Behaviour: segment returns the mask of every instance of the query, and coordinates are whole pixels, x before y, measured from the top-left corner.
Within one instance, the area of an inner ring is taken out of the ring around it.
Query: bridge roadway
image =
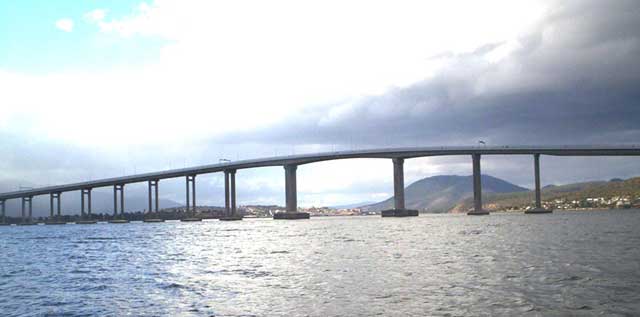
[[[225,209],[230,220],[236,220],[235,177],[236,171],[242,169],[276,166],[284,166],[285,173],[286,212],[273,217],[277,219],[291,219],[308,218],[308,214],[297,212],[296,167],[300,165],[323,161],[359,158],[379,158],[392,160],[394,173],[394,209],[383,212],[383,216],[400,216],[417,215],[417,211],[406,210],[404,204],[404,179],[403,166],[404,160],[418,157],[470,155],[472,159],[474,195],[474,208],[469,215],[482,215],[488,213],[482,209],[481,193],[480,160],[482,155],[532,155],[534,159],[534,169],[536,200],[536,208],[534,212],[551,212],[542,209],[540,193],[540,175],[539,160],[541,155],[562,156],[640,156],[640,145],[568,146],[451,146],[390,148],[329,152],[244,160],[177,169],[61,185],[9,192],[0,193],[0,205],[2,212],[2,223],[5,223],[5,201],[9,199],[22,199],[22,218],[24,223],[31,223],[32,213],[31,201],[34,196],[50,195],[50,218],[54,218],[54,205],[60,217],[60,201],[62,192],[81,191],[81,215],[85,218],[85,196],[87,200],[88,216],[91,217],[91,192],[92,188],[114,186],[114,216],[118,216],[118,206],[122,215],[124,211],[124,186],[131,183],[148,182],[149,192],[149,211],[158,211],[158,189],[160,180],[179,177],[186,177],[186,201],[187,211],[196,209],[196,175],[210,173],[225,172]],[[28,209],[28,218],[24,217]]]

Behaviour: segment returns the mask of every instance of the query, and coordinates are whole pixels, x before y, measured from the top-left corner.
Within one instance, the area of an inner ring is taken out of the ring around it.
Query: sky
[[[491,145],[636,144],[640,138],[640,5],[635,1],[231,1],[166,0],[144,1],[24,1],[0,1],[0,191],[66,183],[233,160],[335,150],[406,146],[475,145],[480,139]],[[384,159],[358,159],[304,165],[298,168],[298,197],[300,206],[329,206],[382,200],[392,195],[392,163]],[[639,158],[566,158],[542,157],[542,183],[557,184],[640,175]],[[284,172],[280,167],[238,171],[238,204],[284,204]],[[472,162],[467,156],[409,159],[405,164],[405,184],[437,174],[470,175]],[[483,172],[529,188],[533,185],[532,157],[483,157]],[[198,176],[198,205],[222,205],[224,200],[221,174]],[[161,198],[184,202],[184,179],[162,181],[160,189]],[[128,186],[133,196],[145,196],[146,184]]]

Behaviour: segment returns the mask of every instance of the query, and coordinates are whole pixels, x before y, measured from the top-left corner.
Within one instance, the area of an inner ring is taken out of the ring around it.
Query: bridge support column
[[[148,209],[147,213],[154,213],[152,212],[158,213],[159,209],[158,185],[159,180],[148,180]],[[160,222],[164,222],[164,219],[160,218],[144,218],[142,222],[155,223]],[[154,207],[154,202],[155,204],[155,210]]]
[[[6,213],[5,204],[5,200],[0,200],[1,216],[1,220],[0,225],[8,225],[6,222]]]
[[[117,200],[118,194],[118,186],[116,185],[114,185],[113,192],[113,215],[114,219],[117,217],[118,213],[118,205]]]
[[[81,189],[81,214],[82,216],[80,220],[76,221],[76,224],[94,224],[98,222],[92,220],[91,201],[91,193],[92,189],[91,188],[87,188],[85,189]],[[85,197],[86,195],[87,207],[87,213],[85,213]]]
[[[552,210],[543,208],[541,202],[541,195],[540,172],[540,165],[539,161],[540,157],[540,154],[534,154],[534,166],[535,188],[535,208],[530,210],[525,211],[526,214],[537,214],[552,213]]]
[[[193,175],[186,175],[186,210],[187,216],[181,219],[181,221],[185,222],[202,221],[202,218],[194,217],[196,210],[196,184],[195,180],[196,176],[195,174]],[[190,198],[192,194],[192,201]]]
[[[481,156],[480,154],[472,154],[473,170],[473,179],[474,201],[474,207],[473,211],[466,213],[469,215],[488,215],[490,212],[483,210],[482,205],[482,196],[481,173],[481,166],[480,162]]]
[[[230,173],[231,178],[230,179],[230,183],[231,187],[230,192],[231,210],[231,214],[234,215],[237,213],[236,206],[236,186],[235,178],[236,172],[237,171],[233,170]]]
[[[152,180],[148,181],[148,208],[147,212],[149,213],[154,212],[158,212],[158,180]],[[154,201],[155,203],[155,210],[154,207]]]
[[[50,195],[50,213],[49,220],[52,221],[54,217],[54,195],[52,192]]]
[[[124,185],[121,185],[120,188],[120,215],[124,218],[125,209],[124,204]]]
[[[57,201],[57,218],[59,219],[61,216],[61,193],[57,193],[56,195]]]
[[[297,165],[284,165],[285,173],[285,192],[286,210],[285,212],[275,213],[273,217],[275,219],[308,219],[310,216],[310,214],[305,212],[297,212],[297,184],[296,175]]]
[[[159,180],[152,180],[148,181],[148,212],[158,212],[159,210],[159,193],[158,186]],[[154,207],[155,204],[155,209]]]
[[[128,223],[129,221],[124,218],[124,184],[115,184],[113,190],[114,198],[114,212],[113,219],[108,222],[110,223]],[[118,217],[118,193],[120,193],[120,203],[119,201],[120,209],[120,217]]]
[[[230,187],[230,175],[229,171],[225,171],[224,173],[225,183],[225,216],[226,216],[230,215]]]
[[[156,213],[159,212],[159,180],[155,180],[154,182],[154,186],[155,198],[155,211]]]
[[[21,200],[21,223],[25,223],[25,199],[24,196]]]
[[[225,173],[225,215],[218,220],[227,221],[242,220],[243,217],[237,213],[236,204],[236,184],[235,179],[236,170],[225,170],[224,175]]]
[[[297,212],[297,165],[288,165],[284,166],[285,172],[285,194],[286,212]]]
[[[195,181],[196,175],[187,175],[186,178],[186,212],[190,211],[195,212],[196,210],[196,186]],[[191,194],[192,196],[192,201],[191,198]]]
[[[405,208],[404,178],[404,167],[403,169],[404,162],[404,158],[392,158],[393,164],[394,194],[394,208],[389,210],[385,210],[381,212],[381,217],[397,217],[418,216],[418,210],[409,210]]]
[[[61,193],[51,193],[50,196],[50,221],[53,221],[54,215],[54,206],[57,206],[55,207],[56,213],[56,218],[60,218],[61,215],[60,200]]]
[[[20,225],[32,225],[36,224],[32,222],[32,197],[30,196],[28,197],[22,197],[22,204],[21,215],[22,219]],[[28,215],[24,215],[27,213],[27,207],[28,209]],[[28,204],[28,207],[25,206]]]
[[[86,194],[87,202],[87,206],[88,218],[91,219],[92,217],[92,202],[91,197],[92,189],[90,188],[86,189],[83,189],[82,192],[82,197],[84,198]],[[84,208],[84,201],[83,203],[83,210]]]
[[[50,196],[50,218],[46,221],[45,222],[46,225],[53,225],[66,224],[66,222],[62,221],[61,218],[61,194],[62,193],[59,192],[55,193],[51,193]],[[56,215],[54,217],[54,200],[55,201],[56,208],[55,206],[56,211]]]
[[[405,209],[404,181],[404,168],[403,170],[404,159],[400,158],[394,158],[393,160],[394,192],[394,206],[396,210],[401,210]]]
[[[81,219],[84,220],[85,218],[85,199],[84,190],[81,190]]]

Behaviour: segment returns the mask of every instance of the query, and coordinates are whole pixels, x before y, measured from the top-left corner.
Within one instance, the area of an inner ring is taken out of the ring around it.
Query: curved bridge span
[[[95,188],[113,186],[114,192],[114,214],[118,216],[118,208],[124,213],[124,186],[131,183],[148,182],[149,190],[149,211],[158,211],[158,188],[160,180],[179,177],[186,177],[186,200],[187,210],[191,208],[195,209],[196,175],[220,172],[225,172],[225,207],[229,216],[235,215],[236,208],[235,199],[235,174],[237,170],[262,167],[283,166],[285,171],[286,213],[283,218],[308,218],[308,216],[297,212],[296,167],[300,165],[324,161],[359,158],[374,158],[389,159],[393,160],[394,178],[394,198],[395,208],[386,214],[392,216],[417,215],[417,212],[404,210],[404,185],[403,164],[405,159],[435,156],[454,156],[467,155],[471,156],[473,166],[474,210],[468,214],[479,215],[488,213],[482,210],[480,172],[480,160],[482,155],[532,155],[534,159],[535,174],[536,208],[542,212],[540,200],[540,180],[539,159],[541,155],[562,156],[640,156],[640,146],[635,145],[615,146],[454,146],[387,148],[317,153],[244,160],[147,173],[53,186],[4,193],[0,193],[0,205],[2,209],[2,223],[4,223],[5,201],[9,199],[22,199],[22,215],[24,223],[31,223],[31,201],[34,196],[50,195],[51,217],[53,217],[55,205],[60,216],[60,197],[62,193],[72,191],[82,191],[82,205],[81,214],[85,217],[85,196],[87,200],[88,215],[91,216],[91,190]]]

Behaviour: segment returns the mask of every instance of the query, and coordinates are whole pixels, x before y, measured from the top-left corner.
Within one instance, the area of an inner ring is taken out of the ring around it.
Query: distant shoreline
[[[636,208],[572,208],[570,209],[553,209],[554,212],[561,211],[587,211],[585,212],[592,211],[613,211],[634,210],[639,210]],[[519,210],[494,210],[496,211],[489,210],[490,212],[501,213],[519,213],[527,211],[525,209],[521,209]]]

